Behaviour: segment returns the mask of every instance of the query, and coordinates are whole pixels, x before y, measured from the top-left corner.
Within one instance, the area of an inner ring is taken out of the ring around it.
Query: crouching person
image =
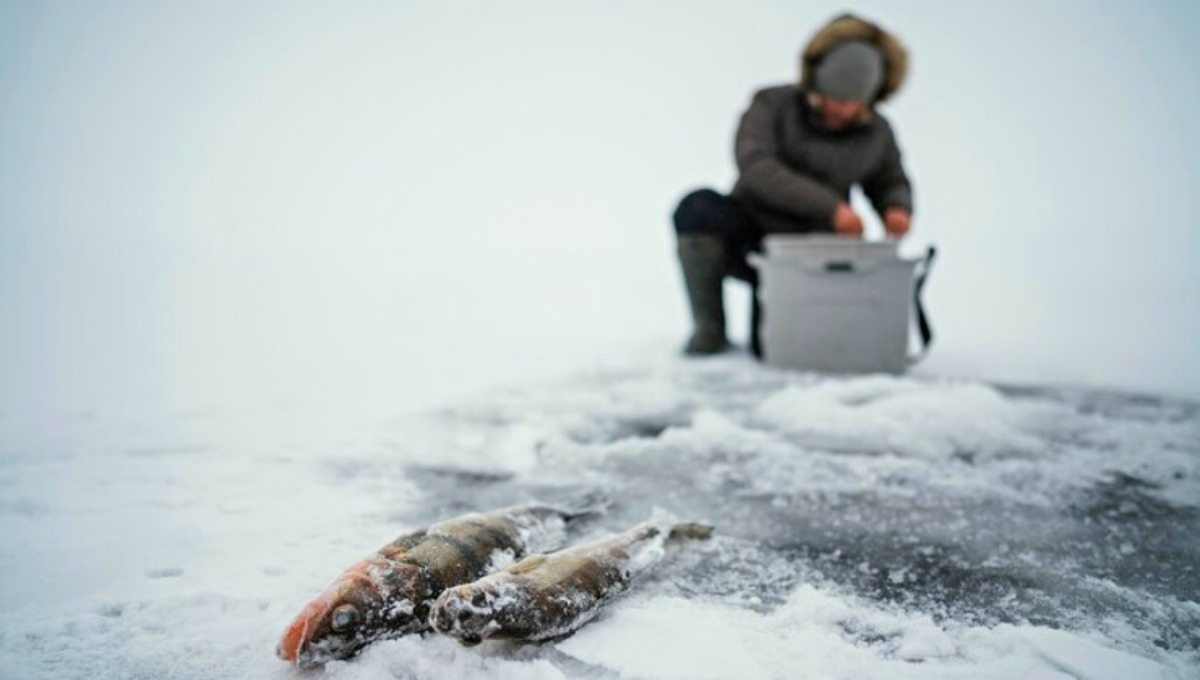
[[[707,188],[691,192],[681,200],[674,214],[679,260],[695,328],[683,351],[689,355],[713,354],[727,350],[722,283],[727,275],[757,286],[756,273],[746,260],[748,253],[760,249],[763,235],[775,233],[832,233],[860,239],[864,224],[849,205],[851,188],[860,185],[891,238],[900,238],[909,231],[912,209],[912,192],[893,130],[876,108],[899,90],[907,71],[907,52],[895,37],[868,20],[845,14],[818,30],[802,52],[800,82],[758,90],[741,119],[734,144],[739,177],[729,196]],[[752,346],[757,353],[757,295],[752,312]]]

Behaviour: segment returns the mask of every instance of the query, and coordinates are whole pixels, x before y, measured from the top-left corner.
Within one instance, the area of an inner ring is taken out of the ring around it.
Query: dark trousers
[[[727,256],[726,275],[748,282],[753,286],[757,284],[757,272],[746,260],[750,252],[758,252],[761,248],[762,234],[746,207],[734,199],[710,189],[705,188],[692,191],[681,200],[673,215],[676,234],[708,234],[719,238],[725,243]]]
[[[725,243],[726,251],[725,275],[747,282],[751,288],[751,349],[755,356],[762,356],[758,330],[762,314],[757,294],[758,272],[746,261],[749,253],[760,251],[763,234],[746,208],[733,198],[707,188],[692,191],[681,200],[673,215],[675,231],[679,235],[705,234],[719,238]]]

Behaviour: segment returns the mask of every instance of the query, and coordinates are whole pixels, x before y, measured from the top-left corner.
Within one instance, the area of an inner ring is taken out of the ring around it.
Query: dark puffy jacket
[[[827,50],[845,40],[863,39],[875,42],[885,56],[886,78],[876,102],[889,98],[902,84],[907,68],[907,55],[896,39],[875,25],[852,16],[840,17],[817,33],[803,52],[801,84],[766,88],[756,93],[738,128],[734,150],[740,175],[731,195],[746,204],[764,232],[830,231],[837,204],[848,200],[852,186],[859,184],[880,215],[890,206],[913,210],[911,185],[902,166],[900,152],[890,123],[873,108],[861,124],[838,132],[825,129],[809,103],[806,85],[813,66]]]

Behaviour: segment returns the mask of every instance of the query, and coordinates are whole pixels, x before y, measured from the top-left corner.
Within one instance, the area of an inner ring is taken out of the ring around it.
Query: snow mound
[[[945,458],[966,452],[976,455],[1035,450],[1040,442],[1032,433],[1063,414],[1063,408],[1046,405],[1031,406],[1012,403],[992,387],[975,383],[942,383],[922,384],[911,380],[887,377],[867,377],[807,386],[789,386],[765,398],[752,415],[755,421],[765,427],[803,437],[810,445],[838,449],[864,450],[930,458]]]
[[[774,680],[802,676],[817,678],[968,678],[989,679],[1074,677],[1083,680],[1153,679],[1170,677],[1168,669],[1155,662],[1109,648],[1081,636],[1042,627],[941,627],[926,615],[909,615],[881,610],[863,602],[804,585],[796,590],[781,609],[765,615],[730,606],[669,597],[641,600],[613,610],[612,615],[557,646],[559,650],[591,666],[614,671],[622,677],[659,678],[666,680]]]

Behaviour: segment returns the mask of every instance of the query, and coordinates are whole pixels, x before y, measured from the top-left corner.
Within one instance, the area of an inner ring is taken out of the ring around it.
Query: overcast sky
[[[923,371],[943,374],[1090,383],[1200,395],[1200,90],[1199,5],[1188,2],[822,2],[557,2],[78,2],[0,3],[0,406],[87,406],[113,402],[222,401],[253,393],[345,391],[430,395],[493,378],[510,380],[629,351],[676,352],[688,327],[668,219],[676,199],[695,185],[728,190],[735,175],[731,150],[734,125],[756,87],[795,80],[797,52],[816,27],[848,8],[896,31],[912,52],[911,81],[885,111],[896,127],[916,189],[917,216],[906,252],[936,242],[942,255],[927,293],[940,342]],[[740,321],[744,292],[730,288],[731,317]]]

